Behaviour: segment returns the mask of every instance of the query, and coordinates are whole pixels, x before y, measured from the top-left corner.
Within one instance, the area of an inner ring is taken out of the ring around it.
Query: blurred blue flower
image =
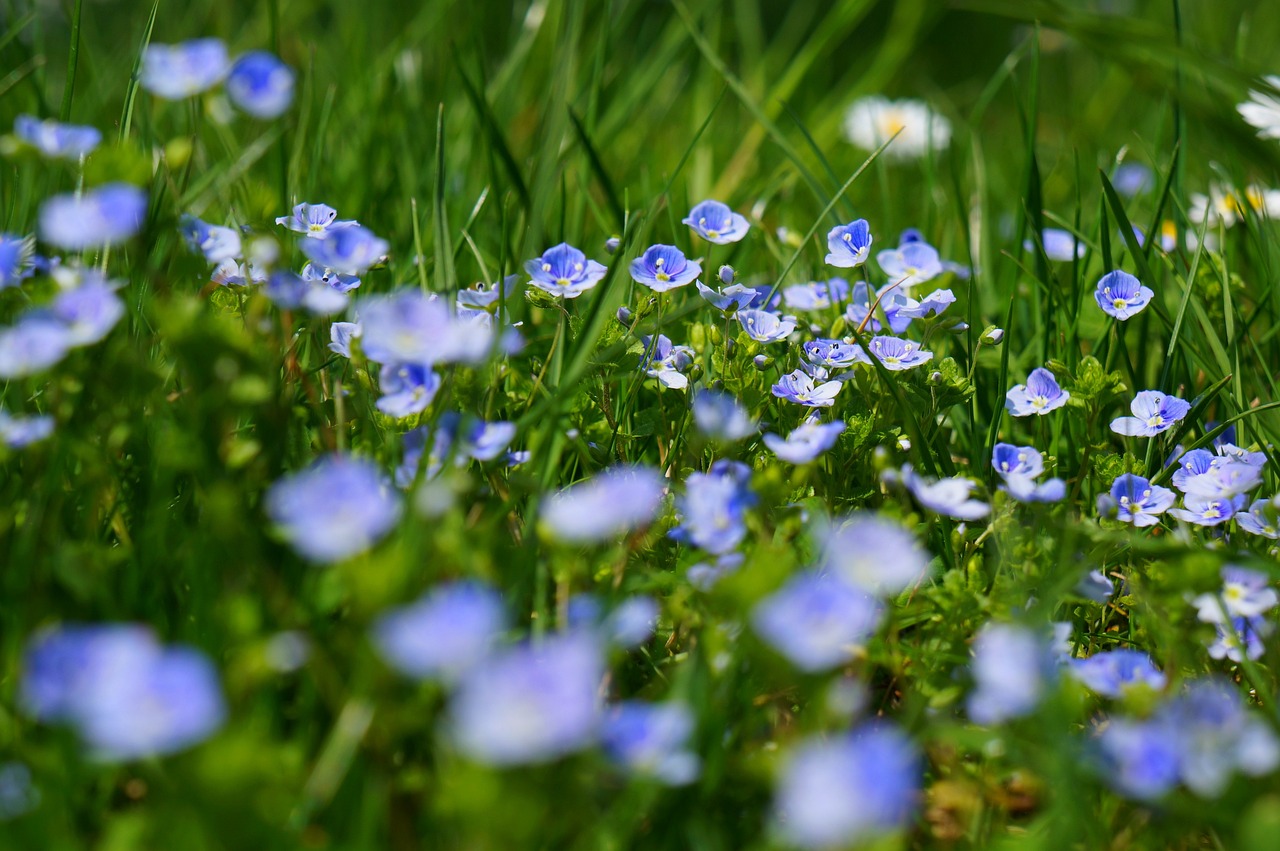
[[[873,239],[870,233],[868,222],[864,219],[859,219],[849,224],[835,227],[828,234],[827,240],[829,252],[824,260],[826,264],[841,268],[852,268],[863,264],[867,259]]]
[[[0,327],[0,379],[9,379],[25,377],[45,370],[61,361],[72,346],[71,336],[65,324],[46,314],[28,314],[20,319],[16,325],[6,328]]]
[[[646,467],[613,467],[545,499],[541,513],[540,524],[553,539],[569,543],[589,543],[604,542],[626,535],[651,523],[660,510],[665,490],[665,480],[657,470]]]
[[[352,322],[333,322],[330,328],[330,335],[331,341],[329,346],[330,350],[349,359],[352,357],[351,346],[354,340],[362,336],[362,329],[360,324]]]
[[[1013,417],[1020,417],[1034,415],[1044,415],[1065,405],[1071,394],[1061,388],[1051,372],[1044,368],[1037,368],[1031,372],[1025,385],[1017,385],[1006,393],[1006,408]]]
[[[1154,176],[1152,170],[1146,165],[1139,163],[1123,163],[1116,168],[1112,181],[1114,188],[1122,195],[1126,197],[1133,197],[1150,189],[1154,184]]]
[[[874,723],[845,734],[816,736],[803,740],[790,754],[776,782],[774,810],[778,830],[787,842],[805,848],[820,849],[858,845],[905,827],[918,805],[922,772],[919,751],[906,736],[890,723]]]
[[[69,723],[79,732],[95,760],[122,761],[173,753],[205,740],[222,725],[226,712],[216,672],[207,657],[186,646],[162,647],[146,627],[113,624],[63,627],[37,634],[26,649],[20,686],[21,702],[26,712],[43,721]]]
[[[1255,660],[1261,657],[1265,651],[1264,639],[1274,631],[1274,626],[1260,615],[1248,618],[1240,617],[1231,619],[1230,624],[1223,622],[1215,623],[1216,639],[1207,649],[1211,659],[1228,659],[1239,664],[1247,659]]]
[[[868,349],[888,371],[902,371],[920,366],[932,360],[934,353],[920,349],[917,343],[890,336],[877,336],[872,338],[868,344]]]
[[[873,635],[882,618],[881,605],[867,592],[844,583],[830,574],[809,571],[791,577],[782,587],[758,602],[752,610],[751,622],[755,631],[767,643],[801,670],[812,672],[828,670],[852,660],[855,651]]]
[[[31,275],[31,263],[35,246],[35,239],[0,232],[0,290],[21,285],[22,281]]]
[[[115,285],[98,275],[88,275],[78,287],[59,293],[51,304],[50,314],[63,324],[66,330],[67,345],[74,347],[91,345],[104,339],[124,315],[126,305],[117,294]]]
[[[190,214],[184,214],[180,219],[180,230],[188,246],[194,251],[201,252],[209,263],[216,264],[238,259],[241,255],[242,245],[240,233],[233,228],[211,225]]]
[[[1045,228],[1042,233],[1042,243],[1045,254],[1049,260],[1056,262],[1068,262],[1075,258],[1083,258],[1087,247],[1081,242],[1069,231],[1053,228]],[[1023,244],[1024,248],[1027,252],[1033,252],[1037,250],[1036,242],[1028,238]]]
[[[1280,600],[1276,592],[1270,585],[1270,578],[1264,573],[1227,564],[1221,571],[1223,586],[1219,594],[1200,594],[1191,601],[1198,609],[1198,617],[1201,621],[1211,623],[1222,623],[1229,618],[1249,618],[1261,615],[1275,607]]]
[[[1107,314],[1122,322],[1141,312],[1154,297],[1153,291],[1144,285],[1134,276],[1122,271],[1113,271],[1101,277],[1096,286],[1095,299],[1101,309]]]
[[[335,453],[321,458],[302,471],[290,474],[275,482],[267,492],[265,505],[268,516],[298,553],[313,563],[334,563],[366,551],[388,534],[400,518],[401,506],[386,479],[371,461]]]
[[[821,423],[807,420],[791,432],[785,439],[776,434],[768,433],[763,436],[763,442],[779,459],[795,465],[801,465],[810,463],[833,447],[839,436],[846,429],[846,424],[839,420],[828,423]]]
[[[54,417],[46,415],[13,416],[0,407],[0,443],[10,449],[20,449],[46,439],[52,434],[55,427]]]
[[[912,287],[925,282],[944,273],[937,249],[922,241],[906,243],[895,249],[889,249],[879,252],[876,257],[877,262],[888,278],[891,284],[895,284],[905,292],[909,292]]]
[[[840,391],[844,383],[830,380],[817,386],[811,377],[802,370],[798,369],[780,378],[778,382],[771,387],[772,395],[800,405],[810,407],[832,407],[836,396]]]
[[[263,290],[264,295],[278,307],[287,310],[301,309],[316,316],[329,316],[342,312],[347,308],[349,301],[348,296],[318,279],[309,280],[289,271],[278,271],[271,274]]]
[[[1211,497],[1192,494],[1185,497],[1183,507],[1170,510],[1169,515],[1197,526],[1217,526],[1230,520],[1240,508],[1244,506],[1246,498],[1242,495],[1233,498]]]
[[[649,641],[654,634],[660,612],[660,606],[654,598],[644,595],[636,595],[623,600],[602,622],[602,634],[610,644],[625,649],[632,649]]]
[[[1050,646],[1038,633],[1026,627],[992,622],[984,626],[974,639],[972,670],[975,687],[966,700],[969,717],[979,724],[990,725],[1026,715],[1033,711],[1054,680],[1056,666]]]
[[[422,364],[388,363],[383,365],[379,374],[379,384],[383,394],[376,402],[377,409],[389,416],[399,418],[411,416],[422,412],[429,406],[441,384],[441,377],[428,366]]]
[[[1119,435],[1138,437],[1150,437],[1167,430],[1185,417],[1191,406],[1189,402],[1158,391],[1149,390],[1139,392],[1131,404],[1132,417],[1121,417],[1112,421],[1111,430]]]
[[[783,289],[782,294],[786,306],[793,309],[810,311],[830,309],[832,303],[846,300],[849,295],[849,284],[844,278],[832,278],[827,281],[817,281],[789,286]]]
[[[641,257],[633,260],[630,266],[630,274],[636,282],[656,292],[664,292],[687,285],[695,280],[701,272],[700,263],[687,259],[682,251],[675,246],[656,244],[647,249]]]
[[[239,57],[232,66],[227,76],[225,85],[228,97],[233,105],[256,118],[268,120],[282,115],[292,103],[294,97],[295,75],[292,69],[272,53],[265,51],[251,51]]]
[[[914,535],[896,522],[871,512],[857,512],[819,525],[815,540],[819,568],[838,577],[846,583],[882,597],[892,597],[916,585],[927,575],[931,556],[922,548]]]
[[[1165,707],[1161,713],[1173,730],[1180,747],[1179,773],[1183,783],[1201,797],[1217,797],[1224,791],[1233,773],[1238,771],[1251,776],[1261,776],[1273,771],[1280,762],[1280,744],[1268,723],[1250,715],[1234,685],[1216,677],[1207,677],[1190,683],[1184,693]]]
[[[517,430],[516,424],[504,421],[490,422],[475,420],[463,432],[463,447],[468,457],[480,461],[491,461],[503,453],[514,438]]]
[[[337,220],[337,210],[325,204],[300,203],[294,206],[290,215],[276,218],[276,224],[285,226],[291,231],[302,234],[310,238],[323,239],[340,230],[358,227],[359,223],[354,220]]]
[[[602,651],[592,634],[579,632],[543,638],[541,642],[519,646],[491,655],[465,673],[449,706],[449,727],[454,743],[466,756],[478,762],[499,766],[546,762],[591,745],[598,735],[602,713],[597,691],[605,670]]]
[[[744,556],[740,553],[730,552],[717,555],[713,562],[701,562],[690,566],[685,573],[692,587],[704,592],[708,591],[723,578],[737,571],[744,561]]]
[[[320,266],[348,275],[360,275],[384,259],[389,247],[388,243],[363,226],[353,225],[334,229],[331,225],[326,237],[322,239],[306,239],[302,241],[301,250],[308,259]]]
[[[264,284],[268,282],[268,277],[265,271],[252,262],[238,263],[234,260],[224,260],[214,269],[211,275],[211,280],[221,286],[236,287],[244,287],[254,284]]]
[[[649,376],[655,378],[664,386],[673,389],[682,390],[688,387],[688,377],[682,373],[693,364],[694,350],[687,346],[675,345],[665,335],[659,334],[655,342],[652,336],[642,338],[644,353],[641,358],[640,367]]]
[[[133,236],[141,227],[147,210],[147,197],[145,191],[124,183],[112,183],[84,191],[83,195],[65,194],[52,196],[43,203],[39,212],[39,234],[41,239],[54,247],[69,251],[79,251],[117,244]]]
[[[1173,728],[1160,717],[1149,721],[1136,721],[1125,719],[1112,719],[1099,735],[1097,741],[1105,767],[1104,776],[1118,791],[1133,798],[1146,801],[1160,799],[1178,783],[1181,756],[1179,744],[1179,731]]]
[[[508,624],[500,595],[487,585],[472,581],[458,581],[437,586],[412,603],[391,610],[379,617],[371,627],[371,638],[380,656],[397,671],[417,679],[438,679],[453,682],[489,654]]]
[[[52,120],[43,120],[24,114],[15,118],[14,133],[16,137],[34,148],[46,157],[62,159],[78,160],[91,152],[101,143],[102,133],[96,127],[67,124]]]
[[[755,504],[755,496],[749,487],[750,471],[744,464],[722,460],[714,463],[707,473],[691,473],[686,480],[684,494],[676,498],[675,506],[678,525],[668,533],[673,540],[694,546],[716,555],[728,552],[736,547],[746,535],[745,517],[747,509]]]
[[[1016,500],[1022,502],[1057,502],[1065,497],[1065,481],[1055,478],[1039,484],[1035,481],[1044,471],[1043,459],[1035,447],[1019,447],[1004,443],[998,443],[993,450],[993,468],[1004,481],[1002,488]]]
[[[1101,569],[1095,569],[1086,574],[1075,587],[1074,592],[1087,599],[1097,603],[1105,603],[1116,593],[1110,578]]]
[[[434,426],[422,426],[405,433],[402,438],[403,453],[402,460],[395,473],[395,482],[398,487],[407,488],[416,480],[421,466],[426,480],[434,479],[442,469],[444,462],[452,456],[456,466],[464,466],[467,460],[464,451],[456,450],[455,444],[460,418],[455,412],[444,412]]]
[[[390,294],[373,296],[358,303],[362,350],[369,360],[379,363],[414,363],[428,365],[451,363],[481,363],[488,357],[493,346],[494,338],[490,327],[456,316],[447,302],[436,294],[413,289],[403,289]],[[317,244],[329,244],[340,238],[336,236],[322,241],[308,241]]]
[[[741,308],[736,312],[735,317],[751,339],[764,343],[771,343],[785,340],[796,328],[795,317],[776,314],[767,310],[752,308]]]
[[[1124,648],[1098,653],[1086,658],[1072,659],[1068,671],[1096,694],[1113,698],[1122,698],[1128,689],[1138,686],[1146,686],[1158,691],[1165,687],[1168,679],[1154,664],[1147,654],[1138,650]]]
[[[976,520],[986,516],[991,511],[988,504],[970,497],[976,485],[970,480],[959,476],[939,479],[931,479],[917,474],[910,465],[904,465],[900,474],[902,481],[920,505],[935,513],[961,520]]]
[[[1114,481],[1109,493],[1117,507],[1116,519],[1140,527],[1155,525],[1158,521],[1158,515],[1162,514],[1174,504],[1176,497],[1171,490],[1151,484],[1148,479],[1132,474],[1123,474]]]
[[[1261,484],[1263,471],[1261,467],[1219,456],[1212,460],[1203,472],[1198,473],[1188,470],[1181,480],[1181,489],[1189,496],[1229,500],[1239,497]]]
[[[652,704],[630,700],[613,706],[605,716],[601,733],[602,743],[609,756],[630,772],[655,779],[665,784],[674,786],[687,785],[696,779],[700,770],[700,761],[697,755],[688,750],[689,741],[695,729],[695,718],[688,706],[679,702]]]
[[[1280,539],[1280,509],[1274,499],[1259,499],[1252,502],[1249,506],[1247,512],[1236,513],[1235,520],[1241,529],[1251,534],[1268,538],[1273,540]]]
[[[686,218],[681,221],[690,227],[697,234],[707,241],[714,244],[727,244],[736,242],[744,238],[750,226],[745,217],[732,211],[726,204],[713,200],[706,200],[694,206]]]
[[[220,39],[204,38],[171,45],[151,43],[142,52],[139,82],[142,88],[163,99],[180,100],[199,94],[212,88],[222,80],[228,71],[229,59],[225,45]]]
[[[695,394],[692,405],[693,418],[698,430],[705,436],[713,440],[727,443],[734,442],[755,434],[757,430],[756,422],[736,398],[725,392],[709,390],[700,390]]]
[[[607,272],[607,268],[595,261],[587,259],[584,253],[566,243],[561,243],[544,252],[540,258],[527,261],[525,265],[526,272],[531,276],[531,285],[550,294],[568,299],[576,298],[596,286]]]

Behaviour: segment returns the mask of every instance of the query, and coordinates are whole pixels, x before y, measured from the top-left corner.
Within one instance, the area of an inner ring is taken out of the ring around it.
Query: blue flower
[[[1005,483],[1003,488],[1016,500],[1022,502],[1057,502],[1065,496],[1065,483],[1060,479],[1054,478],[1039,484],[1034,481],[1044,472],[1043,458],[1034,447],[1019,447],[1004,443],[1000,443],[995,446],[993,454],[993,468]]]
[[[389,533],[400,517],[400,504],[383,475],[370,461],[338,454],[321,458],[302,471],[288,475],[274,483],[266,495],[266,512],[283,536],[300,555],[312,562],[332,564],[368,550]]]
[[[1185,497],[1183,508],[1169,510],[1169,515],[1197,526],[1217,526],[1230,520],[1245,503],[1245,497],[1241,495],[1233,498],[1213,497],[1192,494]]]
[[[745,217],[732,211],[726,204],[712,200],[707,200],[696,205],[682,222],[687,225],[706,241],[715,244],[727,244],[737,242],[744,238],[750,226]]]
[[[507,626],[507,620],[500,596],[491,588],[478,582],[460,581],[438,586],[414,602],[391,610],[378,618],[371,628],[371,638],[380,656],[399,672],[416,679],[440,679],[453,682],[488,655]]]
[[[656,600],[646,595],[637,595],[624,600],[603,620],[601,634],[611,645],[624,649],[634,649],[649,641],[653,637],[660,612],[660,606]]]
[[[1166,676],[1157,669],[1147,654],[1134,649],[1117,649],[1112,651],[1097,653],[1087,658],[1071,660],[1069,672],[1094,692],[1106,697],[1122,698],[1127,690],[1139,686],[1145,686],[1158,691],[1163,689],[1167,682]]]
[[[493,460],[503,453],[516,435],[517,427],[514,423],[503,421],[488,422],[480,420],[474,420],[461,432],[462,448],[468,458],[484,462]]]
[[[78,160],[92,152],[101,143],[102,135],[96,127],[67,124],[51,120],[42,121],[30,115],[17,116],[14,123],[14,133],[16,137],[33,147],[46,157],[62,159]]]
[[[329,345],[330,350],[349,359],[352,357],[351,346],[354,340],[362,336],[362,328],[358,323],[348,322],[333,322],[330,329],[330,335],[331,341]]]
[[[971,719],[980,724],[990,725],[1026,715],[1033,711],[1053,681],[1055,666],[1051,649],[1039,634],[1027,628],[1010,624],[988,623],[978,634],[973,643],[974,656],[972,670],[975,687],[967,699],[967,710]]]
[[[878,253],[875,259],[891,282],[907,293],[913,287],[940,275],[944,272],[937,250],[923,241],[906,243],[898,248],[885,250]]]
[[[162,755],[182,750],[207,738],[221,726],[227,714],[216,672],[206,657],[187,646],[162,647],[148,629],[132,625],[68,626],[36,635],[26,650],[20,687],[22,704],[28,713],[41,720],[68,723],[79,732],[94,758],[105,761],[122,761]]]
[[[300,272],[300,278],[305,282],[322,284],[340,294],[347,294],[361,286],[362,282],[360,278],[354,275],[341,274],[331,269],[326,269],[307,262]]]
[[[1251,776],[1260,776],[1270,773],[1280,762],[1280,744],[1268,723],[1249,714],[1235,686],[1213,676],[1190,683],[1185,693],[1162,709],[1161,714],[1170,729],[1176,731],[1170,738],[1180,744],[1179,774],[1182,781],[1190,790],[1203,797],[1217,797],[1224,791],[1234,772],[1239,771]]]
[[[889,299],[885,307],[886,315],[896,333],[901,333],[900,328],[904,329],[909,323],[900,321],[927,317],[940,314],[957,300],[950,289],[937,289],[919,301],[896,292],[892,294],[897,297]]]
[[[1158,523],[1158,515],[1162,514],[1172,506],[1175,500],[1175,495],[1171,490],[1153,485],[1145,478],[1132,474],[1123,474],[1114,481],[1109,493],[1117,506],[1117,519],[1143,528]]]
[[[1260,467],[1216,456],[1203,472],[1183,475],[1180,488],[1189,496],[1229,499],[1242,495],[1255,488],[1261,483],[1262,471]],[[1176,473],[1174,485],[1178,485]]]
[[[1230,565],[1222,568],[1223,589],[1217,594],[1200,594],[1190,602],[1198,608],[1198,617],[1202,622],[1223,623],[1226,619],[1239,617],[1250,618],[1265,614],[1278,604],[1277,592],[1271,586],[1267,574]]]
[[[464,755],[478,762],[499,766],[546,762],[589,746],[595,741],[602,718],[598,689],[605,670],[602,652],[593,636],[582,632],[545,638],[539,643],[518,646],[493,655],[470,669],[463,677],[449,707],[449,728],[454,742]]]
[[[707,473],[692,473],[686,478],[684,494],[676,498],[675,505],[678,526],[669,532],[669,537],[679,542],[688,544],[717,555],[732,551],[746,536],[746,510],[755,503],[755,495],[749,488],[750,472],[742,463],[720,460],[715,463]]]
[[[1042,231],[1042,243],[1045,254],[1049,260],[1057,262],[1068,262],[1075,258],[1083,258],[1087,247],[1081,242],[1069,231],[1053,228],[1047,228]],[[1035,243],[1027,238],[1024,242],[1024,249],[1029,252],[1033,252],[1037,249]]]
[[[379,384],[383,394],[375,403],[378,409],[389,416],[400,418],[411,416],[422,412],[429,406],[441,384],[440,376],[428,366],[422,364],[388,363],[383,365],[379,375]]]
[[[325,239],[304,239],[300,248],[306,257],[320,266],[348,275],[360,275],[384,259],[388,250],[388,243],[363,226],[353,225],[336,229],[330,228]]]
[[[228,72],[229,60],[225,44],[219,39],[207,38],[186,41],[175,45],[150,44],[143,50],[139,79],[141,87],[162,99],[181,100],[209,90],[220,82]]]
[[[180,219],[180,229],[187,244],[192,250],[202,253],[209,263],[218,264],[239,258],[242,251],[241,234],[233,228],[211,225],[192,215],[184,214]]]
[[[651,523],[661,507],[665,490],[664,479],[658,471],[647,467],[616,467],[601,472],[590,478],[546,499],[541,510],[540,524],[551,538],[568,543],[592,543],[608,541],[626,535]]]
[[[1096,286],[1095,299],[1104,312],[1118,320],[1124,321],[1141,312],[1154,297],[1153,291],[1140,283],[1137,278],[1123,271],[1112,271],[1101,278]]]
[[[91,345],[102,340],[125,314],[125,304],[116,293],[114,285],[97,274],[87,275],[80,285],[57,295],[51,305],[50,314],[63,324],[66,330],[66,341],[69,346],[75,347]]]
[[[741,566],[745,558],[739,553],[731,552],[718,555],[713,562],[703,562],[690,566],[685,573],[692,587],[704,592],[708,591],[723,578],[737,571]]]
[[[763,296],[757,289],[738,284],[725,285],[719,292],[706,286],[700,281],[695,281],[695,285],[701,296],[707,301],[721,311],[730,312],[746,307],[757,306],[763,302]]]
[[[413,289],[405,289],[383,296],[374,296],[359,303],[362,349],[367,358],[377,363],[411,363],[428,365],[451,363],[481,363],[488,357],[493,345],[492,328],[455,315],[447,302],[436,294]],[[331,237],[322,241],[308,241],[317,244],[328,244],[341,237]]]
[[[872,338],[868,345],[869,352],[876,357],[888,371],[902,371],[920,366],[932,360],[934,353],[920,349],[917,343],[890,336],[877,336]]]
[[[605,716],[601,734],[602,744],[610,757],[632,773],[651,777],[665,784],[674,786],[687,785],[696,779],[700,770],[700,759],[686,748],[695,728],[695,718],[687,705],[677,702],[658,704],[629,701],[613,706]]]
[[[1133,197],[1150,189],[1154,183],[1152,170],[1147,166],[1140,163],[1124,163],[1117,167],[1112,181],[1115,189],[1121,194],[1127,197]]]
[[[487,284],[480,281],[458,291],[455,303],[460,314],[465,310],[480,311],[492,313],[499,307],[502,301],[509,299],[520,276],[513,274],[505,277],[503,281]]]
[[[337,210],[327,205],[321,204],[298,203],[293,209],[291,215],[276,218],[276,224],[285,226],[291,231],[302,234],[310,238],[323,239],[336,231],[359,226],[356,220],[337,220]]]
[[[48,438],[53,432],[55,425],[54,418],[46,415],[30,416],[12,416],[0,407],[0,443],[10,449],[20,449]]]
[[[251,262],[239,263],[233,260],[226,260],[219,264],[211,274],[211,280],[221,286],[236,287],[244,287],[253,284],[265,284],[268,280],[267,273]]]
[[[229,71],[225,85],[229,100],[239,109],[259,119],[273,119],[283,114],[292,103],[294,96],[295,75],[292,69],[272,53],[265,51],[252,51],[239,57]]]
[[[57,248],[69,251],[79,251],[117,244],[133,236],[141,228],[147,209],[147,194],[136,187],[122,183],[111,183],[85,191],[82,195],[66,194],[53,196],[44,202],[39,213],[39,233],[42,240]]]
[[[723,442],[733,442],[755,434],[757,430],[756,422],[736,398],[724,392],[705,390],[700,390],[694,397],[692,408],[694,421],[701,433],[711,439]]]
[[[72,346],[71,336],[65,324],[48,315],[31,314],[22,318],[15,326],[0,329],[0,379],[20,378],[46,370],[61,361]]]
[[[641,257],[633,260],[630,266],[630,274],[635,281],[656,292],[664,292],[687,285],[695,280],[702,271],[699,262],[687,260],[684,254],[675,246],[656,244],[647,249]]]
[[[763,442],[781,460],[797,465],[801,465],[810,463],[833,447],[846,426],[843,421],[824,423],[807,421],[787,435],[785,439],[776,434],[771,433],[763,435]]]
[[[1280,539],[1280,512],[1275,501],[1271,499],[1259,499],[1252,502],[1246,512],[1236,513],[1235,520],[1241,529],[1251,534],[1268,538],[1273,540]]]
[[[531,277],[532,285],[554,296],[559,296],[569,299],[576,298],[596,286],[607,272],[607,268],[593,260],[588,260],[583,252],[564,242],[543,253],[540,258],[527,261],[524,268]]]
[[[35,244],[34,238],[0,233],[0,290],[21,285],[21,282],[31,274],[31,265]]]
[[[858,512],[821,526],[817,535],[818,563],[821,569],[838,577],[846,583],[880,596],[894,596],[916,585],[928,574],[931,557],[912,533],[894,521],[870,512]]]
[[[829,369],[849,367],[856,363],[864,363],[869,365],[870,361],[865,352],[860,346],[835,339],[816,339],[803,344],[802,351],[805,358],[813,365]]]
[[[1136,437],[1150,437],[1167,430],[1185,417],[1191,407],[1189,402],[1158,391],[1149,390],[1139,392],[1131,404],[1132,417],[1121,417],[1112,421],[1111,430],[1117,434]]]
[[[936,480],[917,475],[910,465],[902,467],[901,479],[911,493],[922,506],[935,513],[961,520],[976,520],[986,516],[990,510],[990,505],[969,497],[976,485],[971,481],[960,477],[945,478]]]
[[[1036,368],[1029,376],[1025,385],[1017,385],[1006,394],[1006,408],[1012,416],[1019,417],[1034,415],[1042,416],[1065,405],[1071,394],[1060,387],[1051,372],[1043,368]]]
[[[831,407],[843,384],[839,381],[829,381],[815,386],[814,380],[802,370],[798,369],[781,377],[771,389],[773,395],[799,405],[810,407]]]
[[[395,482],[398,487],[407,488],[414,482],[425,459],[424,477],[428,481],[434,479],[440,472],[445,461],[453,455],[455,466],[464,466],[467,460],[464,452],[455,452],[455,445],[460,418],[456,412],[445,412],[433,427],[422,426],[404,434],[402,440],[403,451],[402,460],[395,473]]]
[[[850,324],[856,328],[861,329],[865,328],[870,330],[874,333],[882,330],[882,324],[873,313],[873,307],[877,304],[869,285],[864,281],[858,281],[853,285],[849,304],[846,308],[844,315]],[[901,333],[903,328],[896,332]]]
[[[736,312],[735,317],[750,338],[763,343],[771,343],[785,340],[796,328],[796,319],[791,316],[781,316],[767,310],[751,308],[741,308]]]
[[[834,301],[842,301],[849,297],[849,284],[844,278],[832,278],[826,282],[815,281],[804,284],[788,286],[782,292],[785,304],[788,308],[811,311],[829,309]]]
[[[1149,721],[1136,721],[1125,719],[1112,719],[1099,735],[1097,741],[1104,762],[1106,779],[1122,793],[1137,799],[1147,801],[1160,799],[1178,784],[1181,757],[1180,746],[1180,733],[1160,718]]]
[[[850,586],[827,574],[810,571],[793,576],[779,589],[756,604],[751,613],[752,627],[765,641],[798,668],[810,672],[825,671],[851,661],[856,648],[865,644],[879,626],[882,614],[880,604],[866,591]]]
[[[341,312],[347,308],[349,299],[344,293],[324,283],[323,279],[308,279],[288,271],[272,272],[262,292],[279,308],[289,310],[301,309],[318,316],[330,316]]]
[[[825,259],[826,264],[841,268],[854,268],[866,262],[873,239],[869,230],[869,223],[864,219],[859,219],[849,224],[835,227],[828,234],[827,240],[829,252]]]
[[[1274,631],[1274,626],[1260,615],[1248,618],[1232,618],[1229,626],[1225,623],[1215,623],[1216,636],[1215,641],[1206,649],[1212,659],[1228,659],[1239,664],[1246,659],[1255,660],[1261,657],[1265,651],[1264,639]]]
[[[788,758],[776,783],[774,808],[777,825],[785,840],[808,850],[859,845],[906,826],[917,806],[922,775],[920,753],[907,737],[891,724],[874,722],[850,733],[816,736],[801,741]]]
[[[689,346],[675,345],[665,335],[659,334],[656,343],[650,335],[643,338],[644,354],[641,359],[640,368],[644,369],[648,376],[656,378],[663,386],[673,389],[682,390],[688,386],[688,378],[682,373],[692,365],[694,352]]]
[[[1074,588],[1074,592],[1080,596],[1097,603],[1106,603],[1116,593],[1110,578],[1102,570],[1096,569],[1085,574]]]

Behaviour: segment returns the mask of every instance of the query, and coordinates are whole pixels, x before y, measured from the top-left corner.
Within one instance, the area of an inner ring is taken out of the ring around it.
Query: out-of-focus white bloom
[[[1280,139],[1280,100],[1272,94],[1257,90],[1249,90],[1250,100],[1238,105],[1237,109],[1246,122],[1258,130],[1258,137],[1265,139]],[[1264,81],[1273,89],[1280,89],[1280,76],[1267,76]]]
[[[878,95],[857,100],[849,109],[844,124],[845,135],[855,146],[872,152],[895,135],[899,134],[884,152],[885,156],[899,160],[918,159],[930,150],[942,150],[948,147],[951,136],[951,122],[924,102],[917,100],[892,101]]]

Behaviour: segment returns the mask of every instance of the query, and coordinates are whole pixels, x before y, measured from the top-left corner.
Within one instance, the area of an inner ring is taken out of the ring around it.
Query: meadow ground
[[[567,0],[435,2],[0,0],[0,849],[1271,848],[1280,820],[1276,539],[1280,538],[1280,250],[1280,103],[1279,6],[1170,0]]]

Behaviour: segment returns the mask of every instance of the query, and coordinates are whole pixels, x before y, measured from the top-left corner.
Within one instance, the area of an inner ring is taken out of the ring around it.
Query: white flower
[[[898,133],[897,137],[885,150],[884,155],[898,160],[919,159],[929,150],[941,150],[948,147],[951,135],[951,125],[947,119],[933,110],[924,101],[912,100],[891,101],[883,97],[875,96],[858,100],[849,108],[844,125],[845,135],[854,145],[871,152]]]
[[[1280,139],[1280,101],[1274,95],[1257,90],[1249,90],[1250,101],[1238,105],[1237,109],[1246,122],[1258,130],[1258,137],[1266,139]],[[1272,88],[1280,88],[1280,76],[1270,76],[1265,78],[1265,82]]]

